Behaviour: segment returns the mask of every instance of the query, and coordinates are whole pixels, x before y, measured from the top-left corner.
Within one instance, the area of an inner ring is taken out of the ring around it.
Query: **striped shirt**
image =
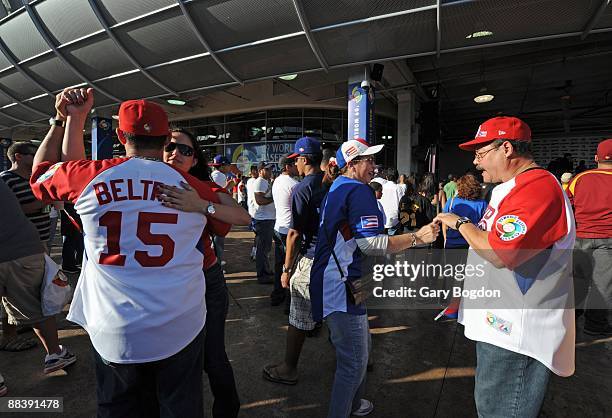
[[[0,173],[0,177],[7,185],[15,195],[22,206],[36,201],[29,183],[29,180],[24,178],[12,171],[5,171]],[[41,241],[48,241],[50,234],[50,220],[49,213],[40,210],[35,212],[26,214],[27,218],[34,224],[39,234]]]

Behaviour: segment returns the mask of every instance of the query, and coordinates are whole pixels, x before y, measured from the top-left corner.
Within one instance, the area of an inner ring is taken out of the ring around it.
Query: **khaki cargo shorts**
[[[8,320],[9,324],[18,325],[31,325],[39,322],[44,319],[41,308],[41,287],[45,272],[45,261],[44,254],[42,253],[0,263],[0,294],[3,306],[8,316]]]

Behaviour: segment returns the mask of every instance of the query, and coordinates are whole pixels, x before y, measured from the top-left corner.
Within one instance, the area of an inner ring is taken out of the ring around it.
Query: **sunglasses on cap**
[[[176,149],[184,156],[189,157],[194,155],[194,148],[188,145],[174,142],[170,142],[164,148],[165,152],[171,153],[172,152]]]

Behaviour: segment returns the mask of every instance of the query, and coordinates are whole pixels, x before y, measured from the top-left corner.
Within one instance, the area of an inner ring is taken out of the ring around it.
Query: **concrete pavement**
[[[273,286],[257,284],[254,264],[249,257],[253,234],[242,229],[229,234],[225,248],[228,287],[231,293],[226,333],[227,352],[233,366],[242,403],[241,417],[301,417],[305,418],[324,417],[327,410],[335,366],[334,349],[328,341],[326,327],[318,337],[306,339],[300,363],[299,383],[295,386],[276,385],[263,379],[261,369],[266,364],[280,361],[284,353],[287,319],[282,306],[271,307],[268,299]],[[375,409],[372,417],[388,418],[421,417],[474,417],[473,380],[475,361],[474,343],[464,338],[462,328],[453,321],[433,323],[435,312],[428,310],[371,310],[369,314],[373,343],[372,355],[374,367],[368,374],[367,398],[374,402]],[[63,396],[65,417],[95,417],[95,383],[91,345],[83,329],[65,321],[65,312],[60,319],[60,342],[67,345],[79,356],[78,362],[66,370],[46,376],[42,373],[43,352],[41,347],[18,353],[0,352],[0,371],[6,379],[10,396]],[[576,374],[569,378],[552,377],[541,417],[612,417],[612,338],[598,339],[583,336],[579,330],[576,352],[577,360]],[[206,377],[205,397],[207,416],[210,416],[212,401]],[[44,416],[40,414],[10,414],[15,417]]]

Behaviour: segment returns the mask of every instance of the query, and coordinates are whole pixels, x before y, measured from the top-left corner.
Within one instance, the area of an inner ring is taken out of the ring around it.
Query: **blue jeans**
[[[334,312],[325,319],[331,335],[331,339],[336,351],[336,369],[328,414],[328,418],[346,418],[350,416],[351,412],[359,408],[361,399],[365,393],[366,373],[371,340],[367,315],[355,315],[343,312]]]
[[[104,359],[93,349],[97,384],[98,418],[131,417],[153,417],[168,418],[191,417],[195,418],[204,417],[202,368],[203,370],[204,329],[188,345],[175,355],[165,359],[147,363],[121,364],[111,363]]]
[[[270,256],[273,238],[275,220],[254,220],[254,228],[256,236],[257,247],[256,254],[256,269],[258,282],[263,283],[273,283],[274,277],[274,272],[270,260]]]
[[[232,366],[228,359],[225,349],[225,323],[229,302],[228,291],[223,273],[219,263],[216,263],[204,272],[206,281],[206,305],[207,309],[206,324],[206,331],[204,337],[204,369],[207,374],[214,399],[213,404],[213,418],[235,418],[238,414],[240,407],[240,402],[236,387]]]
[[[611,324],[609,317],[612,307],[612,238],[591,239],[585,238],[577,238],[574,249],[573,256],[574,279],[577,313],[582,312],[578,309],[586,309],[584,328],[593,330],[604,329]]]
[[[275,254],[274,289],[271,297],[282,301],[285,297],[286,289],[282,288],[281,280],[282,272],[282,266],[284,265],[286,252],[286,240],[287,234],[283,234],[277,231],[273,231],[273,239],[275,243]]]
[[[222,262],[223,257],[225,241],[225,237],[215,235],[212,238],[214,244],[214,248],[215,254],[220,264],[221,260]]]
[[[537,418],[546,393],[551,371],[538,361],[530,357],[501,348],[487,343],[477,342],[477,362],[474,394],[478,416],[482,418]]]

